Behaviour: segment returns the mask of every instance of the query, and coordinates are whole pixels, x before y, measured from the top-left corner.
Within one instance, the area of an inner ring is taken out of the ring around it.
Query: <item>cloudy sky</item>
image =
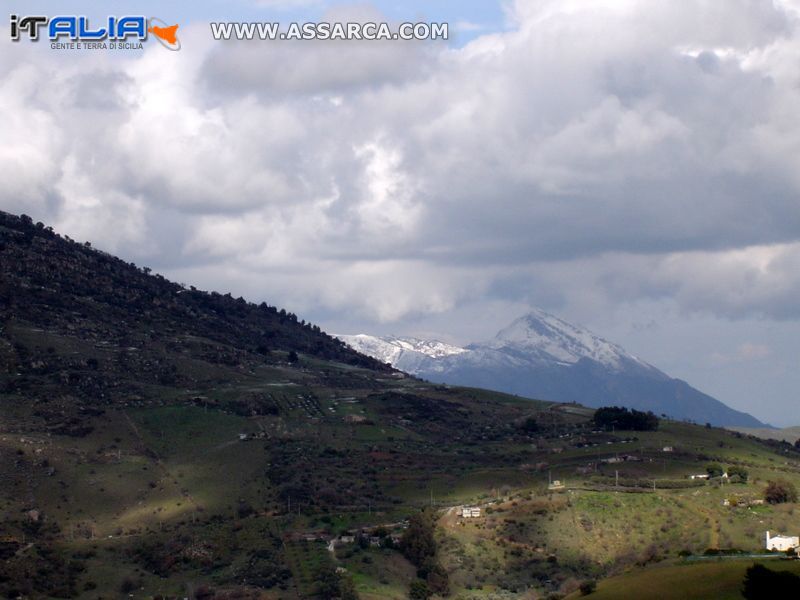
[[[336,333],[418,334],[460,343],[485,339],[533,305],[583,325],[732,406],[779,425],[800,425],[800,5],[797,0],[645,0],[387,1],[354,4],[322,0],[221,0],[192,3],[137,1],[134,10],[180,24],[181,52],[168,52],[154,43],[141,52],[56,51],[46,43],[11,43],[4,23],[0,44],[0,209],[28,214],[79,240],[84,240],[179,281],[284,306]],[[215,20],[437,20],[451,23],[450,42],[214,42],[207,22]],[[63,3],[12,0],[10,12],[54,14],[63,11]],[[100,2],[73,2],[70,10],[101,19],[109,9]]]

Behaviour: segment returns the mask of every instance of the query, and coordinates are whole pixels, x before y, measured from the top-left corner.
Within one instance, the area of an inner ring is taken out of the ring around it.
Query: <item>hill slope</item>
[[[796,534],[796,505],[756,505],[768,479],[783,478],[800,484],[800,453],[786,444],[762,441],[731,432],[662,420],[658,431],[599,431],[587,407],[532,401],[495,392],[428,384],[354,353],[283,311],[182,288],[111,257],[58,237],[28,221],[1,214],[0,449],[0,595],[15,598],[262,598],[278,600],[346,598],[408,599],[411,586],[448,584],[453,598],[509,599],[569,593],[579,580],[716,546],[760,550],[764,530]],[[396,544],[413,530],[407,521],[424,507],[429,510],[436,565],[426,563],[427,575],[410,562],[413,544]],[[725,485],[690,480],[711,461],[749,471],[749,478]],[[462,503],[481,507],[481,517],[467,522],[456,514]],[[567,484],[549,491],[549,477]]]
[[[678,419],[724,426],[759,427],[764,425],[749,414],[734,410],[683,381],[669,376],[621,348],[585,330],[537,309],[516,320],[488,342],[460,348],[439,343],[403,338],[377,338],[364,335],[339,337],[355,349],[390,363],[396,368],[435,382],[482,387],[529,397],[543,398],[559,402],[577,402],[592,407],[619,405],[666,415]],[[428,348],[446,348],[433,354]]]
[[[292,314],[264,304],[258,306],[230,296],[186,289],[144,269],[57,235],[41,224],[0,212],[0,356],[5,372],[22,376],[5,382],[11,391],[26,384],[26,376],[39,378],[53,387],[76,396],[111,402],[132,395],[146,394],[147,385],[191,386],[194,380],[178,367],[178,362],[199,359],[214,364],[243,368],[270,361],[271,351],[296,352],[388,373],[385,365],[358,353]],[[60,339],[58,344],[35,340],[44,332]]]

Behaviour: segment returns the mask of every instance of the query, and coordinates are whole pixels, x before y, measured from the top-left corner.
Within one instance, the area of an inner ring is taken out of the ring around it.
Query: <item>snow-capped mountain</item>
[[[491,341],[459,347],[437,341],[398,337],[378,337],[367,335],[337,336],[356,350],[390,364],[399,369],[434,382],[481,387],[531,397],[563,402],[577,402],[589,406],[621,405],[703,423],[708,422],[716,425],[754,427],[760,422],[748,414],[737,411],[681,381],[673,378],[614,344],[584,329],[538,309],[534,309],[504,328]]]
[[[433,340],[422,340],[415,338],[386,336],[381,338],[362,334],[360,335],[343,335],[337,336],[349,345],[363,353],[383,361],[393,364],[405,354],[415,353],[434,358],[438,358],[466,352],[469,350]]]
[[[362,353],[390,364],[394,367],[412,374],[416,373],[431,359],[439,359],[460,354],[467,353],[467,349],[454,346],[435,340],[425,340],[409,337],[395,337],[391,336],[379,337],[361,334],[362,335],[342,335],[336,336],[353,348]]]
[[[517,319],[510,325],[499,332],[493,340],[483,346],[506,352],[516,351],[530,359],[536,359],[566,364],[573,364],[584,358],[590,359],[613,369],[619,369],[629,362],[642,362],[617,345],[609,342],[585,330],[538,309],[535,309],[528,314]]]

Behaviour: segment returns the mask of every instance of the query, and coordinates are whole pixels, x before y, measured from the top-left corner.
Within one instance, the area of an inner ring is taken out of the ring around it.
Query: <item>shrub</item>
[[[586,580],[581,583],[579,588],[582,595],[585,596],[589,595],[595,592],[597,585],[596,580]]]
[[[791,482],[781,479],[769,482],[764,492],[764,500],[770,504],[792,503],[797,502],[798,496],[796,487]]]
[[[409,590],[409,598],[412,600],[428,600],[432,595],[432,594],[425,581],[417,579],[411,583]]]

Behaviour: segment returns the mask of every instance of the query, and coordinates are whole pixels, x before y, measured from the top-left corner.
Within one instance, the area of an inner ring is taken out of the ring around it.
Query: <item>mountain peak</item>
[[[487,344],[490,348],[523,351],[544,360],[573,364],[584,358],[588,358],[613,368],[619,368],[624,361],[642,362],[622,348],[594,334],[588,330],[569,323],[540,309],[534,309],[499,332],[495,338]]]
[[[747,414],[734,410],[715,399],[668,375],[628,353],[621,347],[600,337],[583,327],[571,324],[541,309],[534,308],[503,329],[490,341],[461,348],[436,341],[428,341],[412,338],[362,336],[337,336],[354,349],[388,363],[396,368],[434,382],[492,389],[508,393],[560,402],[576,402],[593,407],[617,405],[666,414],[678,419],[686,419],[726,426],[761,426],[760,421]]]

